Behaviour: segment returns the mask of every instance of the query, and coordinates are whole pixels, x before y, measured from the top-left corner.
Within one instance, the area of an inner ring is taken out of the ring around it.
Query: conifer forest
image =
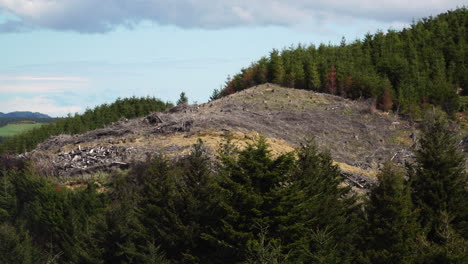
[[[468,8],[462,7],[436,16],[419,20],[401,31],[389,30],[366,35],[360,40],[342,40],[340,45],[298,45],[274,51],[229,78],[222,88],[213,92],[211,102],[223,99],[256,85],[271,83],[286,87],[336,95],[352,100],[368,100],[382,116],[389,112],[417,127],[417,136],[411,150],[412,159],[400,165],[390,159],[381,162],[376,178],[377,184],[365,193],[357,192],[344,183],[344,177],[330,152],[318,145],[313,133],[291,151],[276,153],[264,135],[260,134],[243,147],[233,143],[235,134],[231,133],[211,152],[203,138],[187,147],[183,155],[175,156],[161,151],[121,168],[104,171],[95,171],[77,186],[69,186],[66,178],[59,179],[44,174],[37,164],[23,155],[48,139],[62,135],[79,135],[128,119],[142,118],[152,113],[177,111],[191,114],[187,96],[184,92],[176,105],[151,97],[121,99],[69,116],[9,138],[0,143],[0,264],[154,263],[190,263],[197,264],[224,263],[276,264],[285,263],[359,264],[468,263],[468,175],[466,153],[461,144],[460,130],[466,130],[456,122],[456,114],[466,111],[466,98],[468,91]],[[173,133],[190,132],[190,123],[186,122]],[[158,116],[147,122],[161,123]],[[79,149],[87,147],[81,141]]]

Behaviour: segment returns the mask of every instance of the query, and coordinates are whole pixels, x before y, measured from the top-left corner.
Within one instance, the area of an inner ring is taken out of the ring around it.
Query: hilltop
[[[0,263],[333,263],[467,263],[468,215],[467,165],[468,137],[467,108],[466,25],[468,10],[464,7],[433,18],[424,19],[401,31],[378,32],[348,45],[344,39],[340,46],[323,45],[276,50],[228,80],[222,90],[215,90],[208,103],[189,105],[184,92],[176,106],[153,97],[125,98],[56,120],[7,138],[0,146],[0,253]]]
[[[23,111],[14,111],[16,112],[4,113],[0,112],[0,118],[51,118],[50,116],[42,113],[37,112]]]
[[[238,74],[228,78],[223,89],[213,91],[212,98],[217,98],[231,94],[256,85],[268,82],[278,84],[285,87],[310,90],[328,93],[354,99],[365,98],[373,98],[378,108],[386,111],[391,110],[403,115],[417,118],[421,117],[422,109],[429,104],[440,107],[449,114],[465,109],[463,102],[468,94],[468,68],[465,59],[468,48],[467,29],[468,8],[462,7],[436,16],[422,19],[401,30],[378,31],[374,34],[367,33],[363,38],[348,42],[343,38],[340,45],[321,44],[317,46],[312,44],[307,46],[299,45],[279,50],[274,49],[268,54],[247,67],[241,69]]]
[[[154,113],[144,117],[131,120],[123,119],[107,127],[76,135],[62,135],[53,137],[39,145],[35,150],[27,154],[44,167],[53,175],[63,177],[89,173],[114,167],[124,167],[136,160],[144,160],[147,156],[162,152],[172,156],[186,155],[191,147],[200,137],[214,154],[219,145],[230,137],[236,145],[242,146],[261,135],[266,137],[274,155],[292,151],[308,137],[314,137],[322,150],[328,150],[344,172],[360,177],[373,178],[381,163],[389,159],[401,163],[410,155],[408,151],[415,138],[414,128],[407,122],[392,114],[376,111],[368,101],[353,101],[332,95],[303,90],[289,89],[270,84],[263,84],[205,104],[197,105],[180,105],[161,113]]]

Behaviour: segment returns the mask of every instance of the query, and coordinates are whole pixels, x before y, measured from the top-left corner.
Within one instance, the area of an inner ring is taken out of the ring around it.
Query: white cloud
[[[28,26],[33,28],[38,27],[60,30],[70,30],[89,33],[106,32],[118,26],[132,27],[139,22],[149,21],[161,24],[169,24],[184,27],[219,28],[247,25],[293,25],[311,19],[319,23],[341,17],[351,17],[369,19],[387,23],[400,22],[408,23],[414,18],[437,14],[466,4],[466,0],[415,0],[411,1],[403,0],[268,0],[232,0],[228,1],[218,0],[99,0],[0,0],[0,7],[18,17],[20,21],[7,21],[0,25],[0,31],[10,32],[17,28],[22,31]]]
[[[0,93],[56,93],[70,91],[74,91],[78,89],[82,90],[87,88],[88,79],[80,77],[68,76],[0,76]]]
[[[8,100],[4,101],[0,101],[0,112],[26,111],[39,112],[47,114],[51,116],[64,116],[70,113],[80,112],[82,109],[78,106],[60,106],[56,104],[53,100],[44,96],[37,96],[30,98],[18,97]]]

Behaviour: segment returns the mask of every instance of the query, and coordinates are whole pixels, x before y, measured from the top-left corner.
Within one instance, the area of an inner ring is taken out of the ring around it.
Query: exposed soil
[[[38,146],[36,150],[25,155],[47,157],[43,162],[48,162],[55,176],[66,176],[114,166],[124,166],[134,160],[144,159],[149,155],[162,152],[174,156],[186,154],[199,137],[215,152],[219,145],[229,136],[240,146],[255,139],[259,134],[266,135],[274,154],[291,151],[308,137],[314,137],[323,150],[329,150],[333,157],[348,176],[349,181],[354,181],[367,188],[369,184],[361,181],[374,177],[376,172],[384,161],[392,160],[400,164],[411,157],[409,150],[415,141],[415,129],[407,122],[392,114],[385,113],[372,109],[371,104],[365,101],[352,101],[336,96],[308,91],[283,88],[275,85],[264,84],[206,104],[177,106],[164,113],[154,113],[144,118],[129,120],[124,119],[105,128],[74,136],[64,135],[54,137]]]

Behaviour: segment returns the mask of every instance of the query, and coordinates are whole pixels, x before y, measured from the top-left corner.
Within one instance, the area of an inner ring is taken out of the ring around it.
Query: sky
[[[65,116],[69,113],[79,113],[104,103],[112,103],[117,97],[154,96],[164,101],[175,102],[183,90],[191,103],[203,103],[207,101],[213,90],[222,86],[229,75],[234,75],[242,68],[268,54],[274,48],[279,49],[299,44],[338,44],[343,36],[349,42],[362,38],[367,32],[374,33],[378,30],[401,29],[410,25],[412,21],[467,5],[467,0],[251,0],[20,0],[0,0],[0,112],[23,111],[41,112],[54,116]]]

